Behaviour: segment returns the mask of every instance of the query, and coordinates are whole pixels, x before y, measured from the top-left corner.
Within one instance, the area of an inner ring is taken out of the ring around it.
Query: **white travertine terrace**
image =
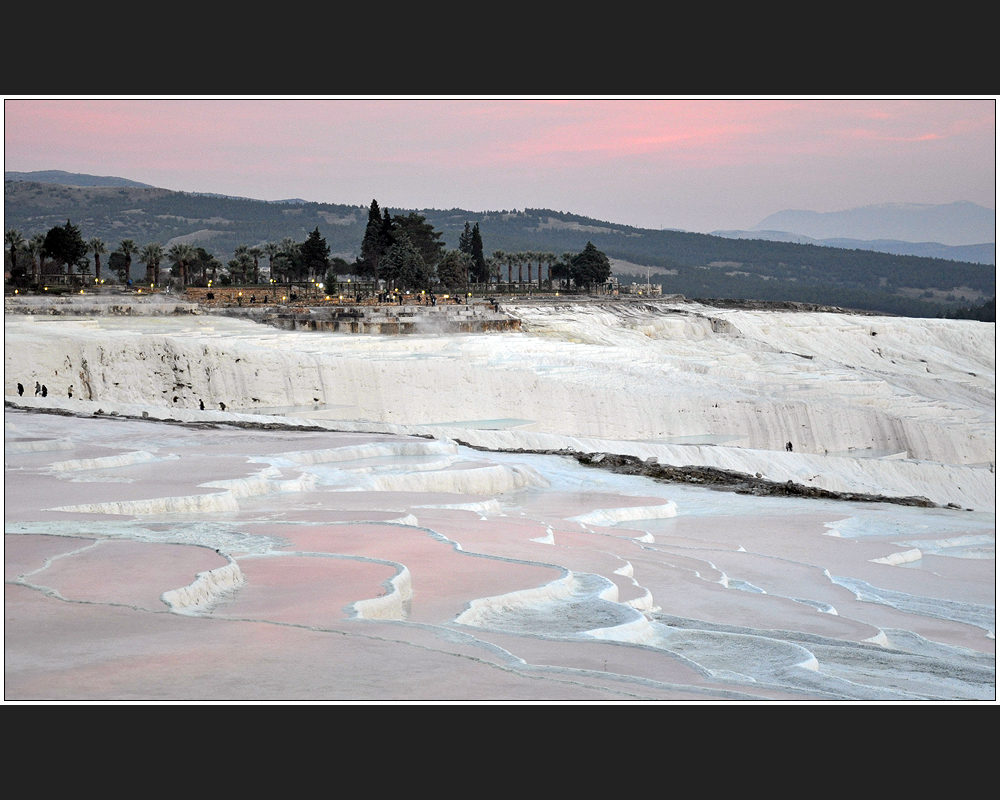
[[[192,614],[203,613],[208,610],[222,597],[236,590],[246,582],[238,564],[233,562],[223,567],[199,573],[193,583],[187,586],[165,592],[162,596],[163,602],[176,612],[183,614]]]
[[[733,311],[665,301],[659,304],[530,304],[505,306],[523,322],[521,332],[387,336],[293,332],[149,302],[124,314],[94,303],[82,313],[5,315],[6,693],[10,699],[130,699],[995,700],[995,326],[981,323],[813,313]],[[610,453],[668,466],[701,466],[843,493],[926,498],[939,507],[746,495],[616,473],[601,466]]]

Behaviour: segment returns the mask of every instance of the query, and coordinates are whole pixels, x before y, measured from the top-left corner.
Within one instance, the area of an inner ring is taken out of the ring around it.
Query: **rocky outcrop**
[[[833,491],[796,483],[790,480],[782,483],[738,472],[703,466],[689,466],[677,467],[659,464],[655,459],[642,460],[633,456],[601,453],[597,454],[573,453],[574,458],[583,465],[597,467],[621,474],[640,475],[659,481],[695,484],[709,488],[759,496],[776,496],[818,498],[862,502],[881,502],[933,508],[939,506],[925,497],[891,497],[883,495]]]

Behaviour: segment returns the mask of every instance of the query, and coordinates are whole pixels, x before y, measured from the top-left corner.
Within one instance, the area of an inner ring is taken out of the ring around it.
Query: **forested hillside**
[[[204,247],[223,261],[229,260],[238,245],[278,241],[287,236],[301,242],[316,226],[320,227],[334,255],[357,254],[367,217],[367,206],[357,207],[313,203],[297,205],[184,193],[155,188],[109,187],[78,187],[22,181],[5,181],[5,229],[16,228],[25,236],[44,231],[69,219],[80,228],[85,240],[96,235],[110,244],[128,238],[142,244],[155,241],[168,246],[178,241]]]
[[[654,268],[650,280],[661,284],[664,292],[694,297],[792,300],[918,316],[936,316],[995,296],[995,269],[988,265],[785,242],[724,238],[705,234],[635,228],[548,209],[473,211],[417,209],[438,232],[447,248],[456,248],[466,222],[479,225],[486,255],[496,251],[579,252],[590,242],[612,259],[637,267],[618,267],[621,279],[646,282],[646,267]],[[5,181],[5,230],[18,229],[26,238],[71,220],[85,239],[98,236],[111,245],[128,238],[141,245],[155,241],[167,247],[180,241],[204,248],[225,263],[239,246],[282,241],[286,236],[300,242],[318,227],[332,254],[352,263],[360,253],[371,198],[360,198],[358,205],[283,202],[279,203],[177,192],[157,188],[73,186],[24,181]],[[405,214],[415,209],[387,208],[393,214]]]

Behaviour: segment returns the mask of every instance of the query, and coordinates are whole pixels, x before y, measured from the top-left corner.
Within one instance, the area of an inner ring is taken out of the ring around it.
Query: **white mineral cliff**
[[[189,314],[79,317],[5,316],[5,395],[14,403],[52,405],[93,413],[89,400],[107,414],[125,403],[160,418],[209,419],[212,412],[272,415],[345,429],[360,425],[395,432],[417,431],[489,448],[574,449],[656,456],[662,464],[714,466],[839,491],[920,495],[935,501],[979,508],[995,506],[995,325],[969,321],[897,318],[825,313],[723,310],[692,304],[621,304],[510,305],[505,309],[522,320],[521,332],[387,336],[282,331],[245,320]],[[36,381],[48,387],[45,401],[33,395]],[[18,381],[26,388],[24,398],[15,394]]]

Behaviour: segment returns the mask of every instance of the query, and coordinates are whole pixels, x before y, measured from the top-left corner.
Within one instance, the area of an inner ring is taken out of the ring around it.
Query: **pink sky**
[[[787,208],[832,211],[876,203],[947,203],[964,200],[996,208],[996,98],[868,99],[432,98],[428,99],[68,98],[4,98],[5,171],[58,170],[126,178],[174,190],[212,192],[270,200],[297,197],[312,201],[368,205],[373,198],[392,209],[461,207],[470,210],[544,207],[647,228],[673,227],[699,231],[752,227],[770,214]]]

